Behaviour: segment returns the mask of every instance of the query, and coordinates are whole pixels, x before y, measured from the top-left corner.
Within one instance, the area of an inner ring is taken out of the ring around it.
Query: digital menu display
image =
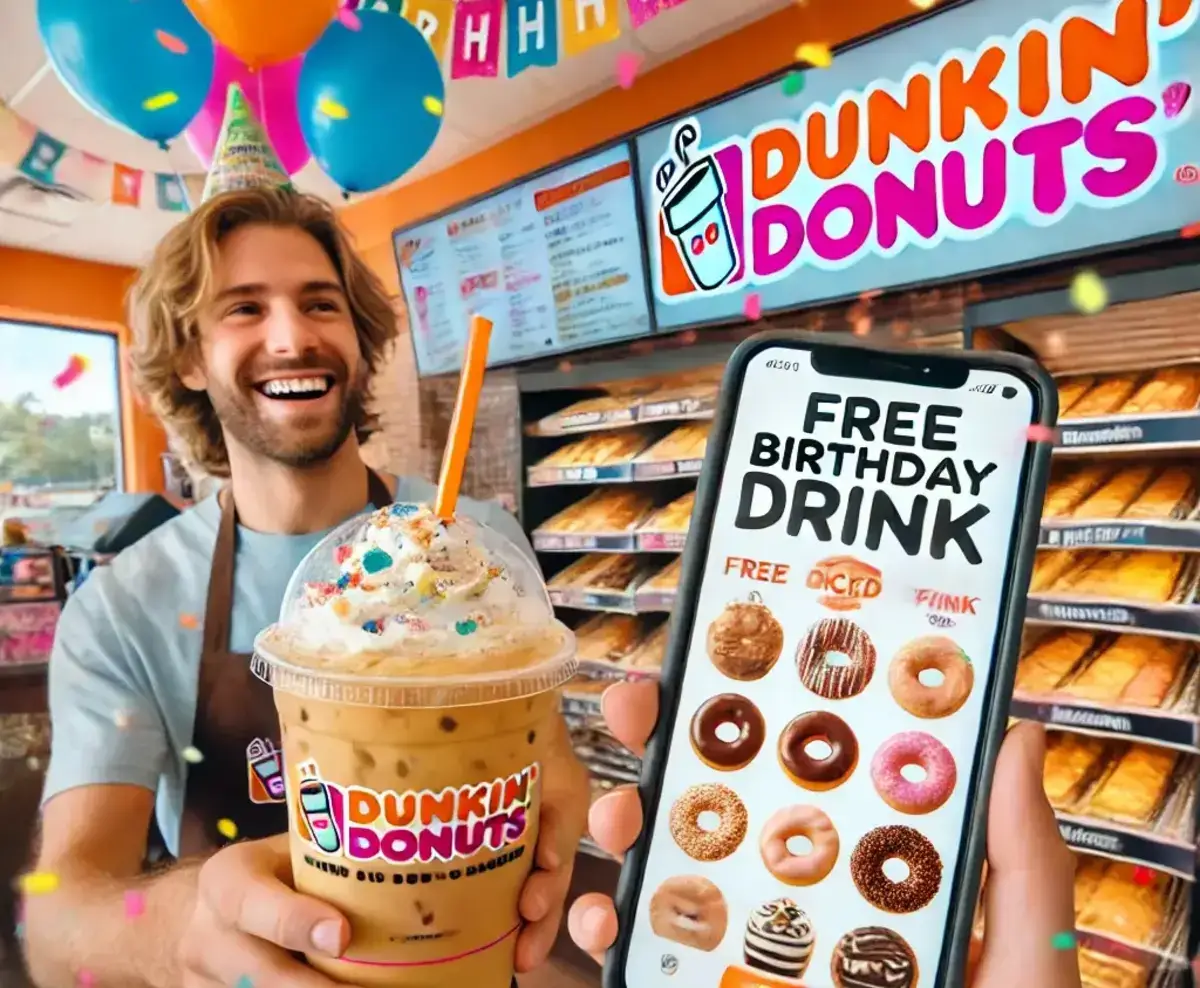
[[[497,194],[396,233],[395,246],[419,375],[456,371],[461,363],[470,316],[481,313],[493,321],[489,367],[649,334],[651,325],[633,165],[628,144],[622,144],[563,166]]]

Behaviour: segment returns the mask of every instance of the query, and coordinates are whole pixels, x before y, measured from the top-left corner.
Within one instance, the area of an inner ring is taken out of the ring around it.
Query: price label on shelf
[[[1200,550],[1200,525],[1194,522],[1165,522],[1150,524],[1130,523],[1118,520],[1110,522],[1086,524],[1088,525],[1043,523],[1040,530],[1039,547],[1068,549],[1090,547],[1098,548],[1137,547],[1160,549]]]
[[[1058,814],[1059,829],[1064,841],[1073,849],[1115,859],[1144,864],[1175,875],[1191,882],[1194,876],[1196,850],[1194,846],[1168,841],[1147,833],[1137,833],[1096,822]]]
[[[687,533],[671,532],[639,532],[637,536],[637,545],[640,551],[659,551],[682,552],[686,544]]]
[[[1160,712],[1109,710],[1090,706],[1032,699],[1025,697],[1014,697],[1010,706],[1011,716],[1083,733],[1129,738],[1189,751],[1197,751],[1197,724],[1195,720]]]
[[[1026,620],[1031,623],[1080,626],[1090,628],[1124,630],[1135,629],[1173,638],[1200,640],[1200,607],[1193,605],[1141,605],[1080,599],[1064,599],[1029,596],[1026,607]]]

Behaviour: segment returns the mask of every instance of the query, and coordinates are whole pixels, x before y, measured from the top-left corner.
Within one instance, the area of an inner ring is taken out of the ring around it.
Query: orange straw
[[[441,518],[448,520],[453,518],[463,476],[467,454],[470,444],[486,365],[491,331],[494,323],[482,316],[476,315],[472,317],[463,369],[461,374],[449,436],[443,459],[433,511]]]

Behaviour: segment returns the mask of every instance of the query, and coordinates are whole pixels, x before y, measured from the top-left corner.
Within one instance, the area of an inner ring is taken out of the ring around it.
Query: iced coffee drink
[[[361,985],[510,988],[518,920],[518,896],[533,863],[544,773],[559,726],[558,689],[574,673],[574,637],[556,619],[532,560],[492,530],[461,516],[443,521],[424,506],[397,504],[341,526],[317,546],[293,576],[280,623],[262,633],[256,643],[255,672],[273,685],[281,723],[294,877],[297,890],[335,905],[350,921],[353,936],[342,960],[311,956],[310,964],[337,980]]]

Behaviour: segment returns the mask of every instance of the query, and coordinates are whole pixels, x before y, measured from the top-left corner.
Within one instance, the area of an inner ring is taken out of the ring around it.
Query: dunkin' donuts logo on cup
[[[302,836],[322,852],[358,862],[381,860],[394,865],[425,864],[471,857],[482,851],[498,851],[520,840],[529,826],[528,814],[540,768],[536,763],[511,776],[486,782],[434,791],[379,792],[357,786],[344,786],[323,780],[315,760],[299,765],[297,825]]]
[[[837,556],[824,559],[814,564],[806,580],[806,585],[809,589],[819,591],[818,602],[827,608],[837,611],[849,611],[859,609],[864,601],[878,597],[882,589],[882,574],[878,569],[851,556]]]

